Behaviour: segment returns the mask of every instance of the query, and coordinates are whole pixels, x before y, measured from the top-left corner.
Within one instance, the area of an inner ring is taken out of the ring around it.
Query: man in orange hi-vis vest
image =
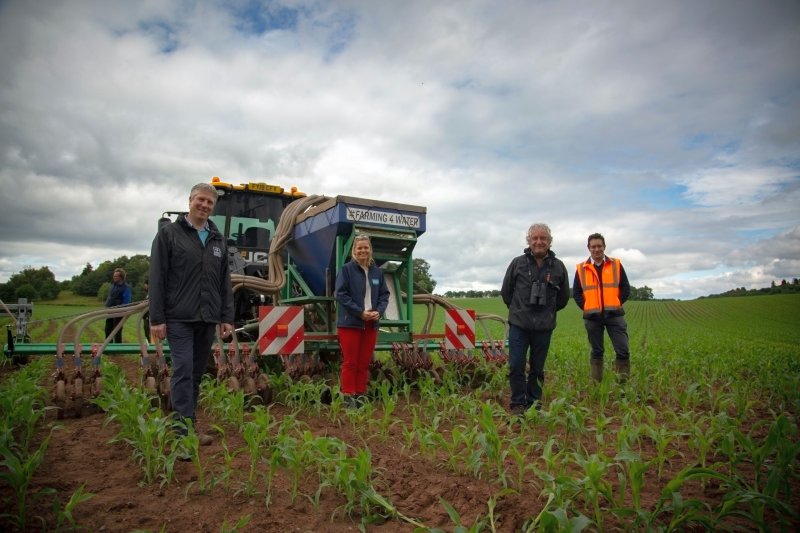
[[[590,359],[591,376],[596,381],[601,381],[603,375],[604,331],[607,331],[616,355],[615,367],[621,383],[628,379],[630,372],[630,364],[629,341],[623,306],[630,294],[630,286],[626,273],[619,260],[605,255],[605,239],[600,233],[593,233],[587,240],[590,257],[584,262],[577,264],[573,287],[573,294],[576,304],[583,310],[584,322],[591,350]]]

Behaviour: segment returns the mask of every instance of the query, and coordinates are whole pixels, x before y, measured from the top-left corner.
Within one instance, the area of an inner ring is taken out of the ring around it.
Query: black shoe
[[[356,397],[353,395],[344,395],[344,399],[343,404],[346,410],[347,409],[356,409],[359,407],[358,404]]]
[[[522,405],[515,405],[510,407],[510,414],[513,416],[522,417],[524,416],[526,411],[526,407]]]

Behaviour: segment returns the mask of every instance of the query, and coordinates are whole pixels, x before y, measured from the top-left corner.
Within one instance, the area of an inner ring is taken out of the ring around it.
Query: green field
[[[136,464],[123,452],[108,460],[118,474],[111,490],[80,464],[83,454],[60,475],[44,467],[35,476],[41,486],[59,487],[60,493],[93,493],[78,523],[89,530],[107,528],[127,512],[117,501],[136,501],[131,509],[150,531],[169,530],[159,511],[165,500],[153,497],[150,488],[182,502],[175,510],[184,522],[202,512],[215,529],[225,529],[224,521],[249,518],[253,531],[300,529],[346,530],[388,519],[388,531],[743,531],[798,531],[800,519],[800,295],[769,295],[666,302],[629,302],[626,307],[631,343],[631,377],[624,386],[615,380],[608,346],[606,378],[598,385],[589,377],[588,350],[581,314],[573,302],[559,315],[547,363],[542,411],[530,410],[521,418],[509,417],[507,376],[505,366],[441,365],[435,377],[422,373],[407,381],[396,367],[391,380],[372,379],[367,406],[354,412],[343,409],[335,373],[326,380],[291,379],[286,373],[270,376],[276,402],[266,407],[248,408],[241,390],[234,393],[212,378],[203,383],[202,400],[206,425],[225,427],[226,446],[194,454],[190,474],[176,475],[162,445],[153,447],[147,427],[169,428],[169,419],[146,397],[135,379],[125,379],[117,365],[135,358],[105,358],[103,410],[136,456],[153,458]],[[10,457],[36,447],[29,437],[45,408],[23,412],[23,396],[49,397],[47,390],[33,391],[35,378],[7,368],[10,377],[2,384],[2,422],[18,440],[2,453]],[[0,482],[0,493],[13,526],[49,511],[44,498],[32,511],[21,505],[32,470],[18,467]],[[84,431],[77,421],[65,420],[66,443],[106,450],[108,437]],[[36,304],[33,331],[44,330],[49,318],[76,314],[82,307]],[[506,312],[498,299],[456,300],[460,307],[503,316]],[[249,510],[230,503],[246,492]],[[442,330],[441,311],[432,331]],[[319,401],[328,386],[331,402]],[[382,353],[388,369],[394,361]],[[131,475],[139,467],[144,477]],[[60,455],[50,465],[62,463]]]

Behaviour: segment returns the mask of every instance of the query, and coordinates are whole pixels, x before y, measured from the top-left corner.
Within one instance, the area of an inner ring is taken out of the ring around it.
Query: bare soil
[[[198,489],[196,468],[189,461],[176,464],[176,483],[144,485],[142,470],[132,457],[130,447],[120,443],[109,444],[117,430],[115,423],[106,423],[106,414],[86,405],[80,418],[68,417],[58,421],[62,428],[54,431],[46,455],[30,486],[29,495],[50,488],[55,489],[62,504],[81,486],[94,497],[78,506],[74,513],[78,525],[90,532],[128,532],[136,530],[178,532],[207,532],[232,531],[238,520],[249,516],[249,522],[239,531],[258,532],[328,532],[359,531],[361,516],[343,513],[344,498],[330,490],[324,491],[318,505],[303,495],[314,495],[319,484],[313,472],[300,485],[301,496],[291,501],[289,477],[281,472],[275,478],[272,503],[266,507],[262,493],[248,499],[233,480],[204,493]],[[297,415],[314,435],[334,436],[357,447],[369,447],[376,476],[374,487],[402,513],[430,527],[452,532],[456,525],[439,500],[444,499],[455,508],[465,526],[488,514],[487,503],[501,490],[496,482],[455,473],[445,465],[446,457],[435,459],[404,449],[402,431],[396,425],[388,439],[376,436],[364,439],[348,421],[337,425],[327,418],[301,413]],[[530,472],[522,492],[500,495],[493,511],[495,528],[499,532],[520,532],[527,520],[539,513],[547,501],[540,493],[543,483]],[[222,471],[226,451],[241,450],[246,444],[238,432],[201,412],[197,424],[202,430],[221,423],[227,434],[215,436],[213,444],[200,449],[206,472]],[[667,467],[660,482],[652,471],[648,472],[642,496],[643,507],[652,507],[658,500],[665,481],[696,460],[686,443],[678,443],[677,453]],[[29,514],[30,531],[54,530],[55,517],[51,497],[36,499]],[[690,484],[684,497],[699,498],[715,506],[724,498],[717,484]],[[377,532],[413,531],[414,527],[395,518],[382,524],[368,524],[365,530]],[[525,428],[509,420],[504,431],[519,433],[525,438],[542,439],[546,431],[533,425]],[[118,357],[113,361],[124,367],[130,381],[137,382],[139,369],[136,359]],[[248,468],[247,452],[236,455],[233,463],[242,480]],[[628,530],[627,524],[608,513],[605,525],[608,530]],[[279,419],[293,412],[286,407],[275,403],[270,412]],[[800,509],[800,483],[793,479],[793,506]],[[401,407],[396,417],[411,427],[411,413]],[[610,442],[603,451],[613,457],[613,426],[608,432]],[[0,531],[15,531],[7,519],[0,519]],[[8,487],[0,484],[0,502],[10,497]],[[585,440],[586,449],[600,449],[596,442]],[[529,461],[541,463],[541,457],[531,457]],[[486,398],[500,403],[503,398]]]

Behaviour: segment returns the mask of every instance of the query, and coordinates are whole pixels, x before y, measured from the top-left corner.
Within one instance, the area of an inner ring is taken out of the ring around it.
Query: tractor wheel
[[[234,393],[240,390],[240,385],[238,379],[234,376],[232,376],[228,378],[227,382],[227,386],[229,391]]]

